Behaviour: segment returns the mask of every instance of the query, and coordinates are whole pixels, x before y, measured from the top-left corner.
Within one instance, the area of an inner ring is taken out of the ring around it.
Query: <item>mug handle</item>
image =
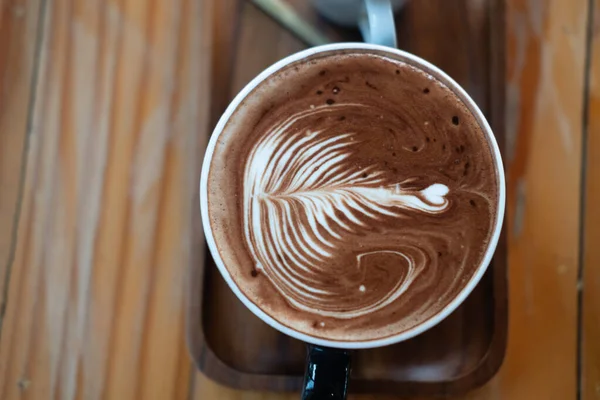
[[[347,390],[350,371],[350,354],[349,350],[329,348],[321,346],[312,345],[308,345],[307,366],[303,385],[302,400],[342,400],[346,399]]]
[[[364,0],[362,9],[359,18],[359,26],[365,42],[375,44],[396,48],[397,46],[395,25],[393,15],[393,8],[390,0]]]

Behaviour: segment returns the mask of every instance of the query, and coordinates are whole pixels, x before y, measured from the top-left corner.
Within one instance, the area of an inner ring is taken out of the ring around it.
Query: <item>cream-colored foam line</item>
[[[402,189],[402,183],[384,181],[384,172],[371,165],[361,169],[348,161],[359,144],[350,133],[332,136],[323,130],[300,132],[293,126],[304,119],[344,107],[364,107],[356,104],[317,107],[295,114],[270,130],[252,149],[245,168],[243,209],[245,238],[258,269],[264,274],[294,307],[320,316],[348,319],[374,312],[391,303],[404,293],[424,266],[417,265],[412,257],[396,249],[363,252],[356,256],[356,268],[363,268],[363,258],[375,254],[390,254],[406,260],[407,270],[403,277],[390,291],[367,303],[358,303],[354,308],[339,310],[334,300],[348,289],[324,284],[332,276],[327,267],[340,252],[348,236],[369,228],[376,222],[388,218],[396,218],[411,210],[434,214],[444,212],[448,207],[448,187],[437,182],[420,191]],[[361,283],[356,289],[361,293],[370,289]]]

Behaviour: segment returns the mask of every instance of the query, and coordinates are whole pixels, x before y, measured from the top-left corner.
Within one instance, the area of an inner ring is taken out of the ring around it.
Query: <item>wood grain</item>
[[[600,245],[600,173],[600,1],[594,1],[594,7],[588,94],[588,115],[587,142],[584,146],[586,157],[584,180],[585,187],[583,228],[584,236],[582,280],[583,284],[582,303],[582,338],[581,351],[582,362],[581,398],[585,400],[600,399]]]
[[[16,0],[0,2],[0,174],[0,330],[2,325],[2,318],[4,313],[7,275],[13,252],[15,221],[19,209],[18,204],[22,175],[21,171],[24,159],[29,106],[32,98],[32,79],[36,57],[36,47],[38,43],[40,0]]]
[[[211,131],[226,108],[230,100],[231,87],[236,61],[237,40],[241,22],[242,10],[245,4],[242,0],[223,0],[219,1],[203,0],[213,4],[210,11],[204,15],[212,21],[220,21],[212,24],[211,39],[211,51],[204,54],[210,56],[211,64],[211,91],[205,91],[204,95],[209,97],[210,103],[210,118],[209,131]]]
[[[577,358],[577,322],[579,219],[582,124],[588,2],[584,0],[544,2],[509,0],[507,19],[508,59],[507,70],[507,151],[505,160],[508,171],[508,210],[507,214],[509,249],[510,300],[508,349],[504,364],[498,376],[480,392],[482,398],[515,399],[574,399],[577,392],[576,370]]]
[[[209,83],[209,58],[202,56],[210,50],[210,26],[202,17],[211,3],[188,0],[118,1],[49,0],[43,24],[44,36],[22,207],[16,252],[8,297],[8,306],[0,343],[0,399],[30,398],[145,399],[186,398],[191,370],[183,336],[185,270],[198,245],[191,242],[193,210],[197,209],[196,192],[209,104],[203,94]]]
[[[210,40],[218,35],[212,1],[180,0],[48,0],[42,26],[37,24],[41,0],[4,0],[0,5],[0,282],[4,279],[10,246],[10,233],[18,191],[18,167],[22,159],[37,28],[44,31],[20,219],[5,316],[0,336],[0,399],[101,398],[264,400],[292,400],[298,396],[236,391],[214,383],[191,369],[183,338],[183,290],[187,264],[202,257],[200,245],[190,242],[192,229],[197,229],[196,185],[207,120],[219,114],[226,100],[208,105],[209,69],[228,64],[205,55],[220,54],[221,43],[234,46],[234,42]],[[510,328],[507,355],[500,373],[484,387],[463,397],[467,399],[575,399],[577,391],[577,315],[580,176],[584,102],[585,33],[588,9],[586,0],[525,1],[507,0],[508,79],[507,98],[507,142],[510,293]],[[595,27],[589,94],[583,285],[582,399],[600,399],[600,320],[600,255],[598,247],[600,215],[594,206],[600,202],[600,51]],[[252,50],[247,53],[255,69],[295,50],[295,43],[282,39],[277,46],[259,46],[269,54],[263,61]],[[228,96],[251,75],[243,69],[224,78]],[[272,36],[257,36],[245,21],[250,36],[272,43]],[[390,399],[394,396],[357,396],[353,399]],[[247,38],[246,46],[257,49],[260,44]],[[273,26],[270,34],[286,37]]]

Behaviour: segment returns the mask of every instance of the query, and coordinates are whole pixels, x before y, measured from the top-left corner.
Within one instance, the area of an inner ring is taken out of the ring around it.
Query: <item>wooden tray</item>
[[[493,263],[480,283],[462,306],[436,327],[414,339],[384,348],[355,351],[350,393],[390,393],[407,396],[438,396],[461,393],[483,384],[493,376],[502,363],[506,346],[507,315],[506,241],[502,234]],[[191,266],[190,277],[188,319],[188,341],[191,354],[198,368],[209,377],[223,384],[240,389],[279,391],[299,391],[301,386],[306,353],[304,344],[275,331],[248,311],[230,290],[208,255],[206,263]],[[434,0],[411,1],[397,16],[397,22],[400,47],[423,57],[444,69],[462,85],[478,103],[490,121],[503,149],[504,61],[503,3],[499,0],[485,2]],[[469,8],[468,4],[477,4],[477,9]]]

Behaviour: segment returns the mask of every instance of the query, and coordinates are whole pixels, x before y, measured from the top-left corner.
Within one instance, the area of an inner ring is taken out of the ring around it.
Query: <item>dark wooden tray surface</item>
[[[492,377],[502,363],[506,344],[507,318],[506,242],[503,234],[492,264],[480,283],[462,306],[436,327],[414,339],[384,348],[356,351],[353,357],[353,367],[350,391],[356,393],[392,393],[398,395],[438,396],[462,393],[482,384]],[[305,359],[305,345],[276,331],[249,312],[229,289],[208,255],[205,263],[191,266],[190,275],[188,321],[188,340],[191,354],[200,370],[214,380],[235,388],[277,391],[295,391],[300,389]],[[432,62],[442,68],[462,85],[478,103],[492,124],[500,145],[504,148],[504,8],[501,0],[489,0],[485,2],[434,0],[414,0],[398,13],[396,20],[400,47]],[[251,73],[244,71],[248,79],[275,60],[268,61]],[[357,33],[338,30],[336,34],[354,39]],[[226,100],[215,99],[217,109],[212,110],[218,115]],[[235,3],[241,13],[253,5]],[[231,66],[215,73],[226,73],[236,68]],[[255,18],[268,18],[253,11]],[[216,83],[224,81],[216,77]]]

